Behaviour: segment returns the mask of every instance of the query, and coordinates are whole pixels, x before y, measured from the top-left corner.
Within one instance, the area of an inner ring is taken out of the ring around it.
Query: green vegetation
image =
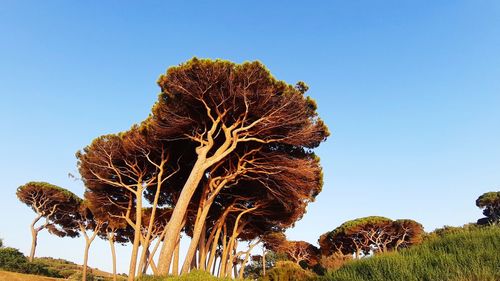
[[[185,275],[181,276],[157,277],[159,276],[144,276],[136,280],[139,281],[230,281],[234,279],[230,278],[218,278],[205,271],[198,270],[194,270],[189,273]],[[244,279],[247,280],[249,279]]]
[[[434,280],[452,281],[463,280],[474,280],[489,281],[500,280],[500,227],[487,227],[485,228],[469,228],[440,235],[431,235],[429,239],[422,244],[403,251],[384,254],[351,262],[335,271],[329,272],[320,280],[343,281],[362,281],[366,280],[375,281],[393,281],[405,280],[409,281]]]
[[[306,270],[302,268],[297,264],[293,262],[289,261],[281,261],[276,263],[276,266],[268,272],[265,276],[258,279],[260,281],[301,281],[314,280],[316,275],[310,271]]]

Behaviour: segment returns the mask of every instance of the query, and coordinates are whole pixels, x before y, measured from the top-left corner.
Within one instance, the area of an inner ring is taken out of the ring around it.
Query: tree
[[[320,250],[313,245],[305,241],[291,241],[287,240],[285,234],[281,232],[274,232],[276,233],[271,233],[264,236],[264,246],[268,249],[276,253],[286,255],[288,259],[294,262],[298,265],[304,265],[304,267],[312,267],[319,263],[320,255]]]
[[[144,127],[134,126],[127,132],[115,135],[107,135],[99,137],[77,154],[79,170],[86,186],[91,191],[106,196],[101,201],[108,201],[113,204],[116,211],[114,215],[124,219],[134,230],[132,252],[129,271],[129,280],[133,280],[136,274],[139,245],[149,245],[152,230],[156,214],[156,209],[160,200],[160,192],[163,185],[176,171],[170,168],[169,164],[170,156],[165,147],[151,140],[145,131]],[[153,190],[153,198],[149,198],[152,205],[151,219],[145,234],[144,242],[141,243],[143,201],[146,192]],[[144,246],[140,255],[139,265],[144,264],[148,250]],[[143,272],[138,271],[139,275]]]
[[[322,256],[329,256],[335,254],[339,256],[353,254],[357,258],[368,255],[373,253],[390,251],[420,243],[424,232],[422,225],[412,220],[399,220],[393,221],[385,217],[373,216],[347,221],[335,229],[320,236],[319,242],[321,250]]]
[[[172,208],[172,214],[161,236],[169,238],[163,240],[158,265],[158,274],[168,274],[182,229],[189,229],[192,238],[182,270],[188,272],[196,261],[196,252],[200,258],[197,266],[211,268],[217,250],[221,249],[221,274],[230,272],[225,268],[238,254],[233,252],[238,241],[243,237],[249,241],[273,228],[289,227],[304,214],[306,205],[321,191],[321,169],[318,158],[311,151],[329,136],[327,129],[317,115],[315,102],[304,95],[308,87],[302,82],[295,87],[274,79],[262,64],[255,62],[238,65],[231,62],[193,59],[182,65],[170,68],[158,81],[162,92],[148,119],[123,134],[101,136],[77,154],[80,172],[88,189],[118,195],[128,200],[120,201],[121,215],[135,230],[129,278],[134,276],[139,245],[149,245],[147,234],[143,244],[140,240],[143,195],[153,206],[154,211],[158,205]],[[143,247],[139,264],[146,262],[147,247]],[[276,224],[279,218],[285,221]]]
[[[478,219],[477,224],[481,225],[492,224],[500,224],[500,191],[496,192],[489,192],[485,193],[478,197],[476,201],[476,206],[483,209],[483,213],[485,218]]]
[[[398,250],[401,248],[407,248],[414,245],[420,244],[423,240],[424,235],[425,233],[422,225],[414,220],[406,219],[401,219],[393,222],[393,232],[392,237],[396,237],[390,245],[390,249]]]
[[[293,147],[297,149],[315,148],[328,134],[326,127],[317,116],[315,102],[303,96],[306,87],[295,88],[283,82],[275,80],[264,66],[258,62],[246,63],[239,65],[225,61],[215,61],[194,59],[177,67],[172,67],[158,80],[162,93],[153,109],[153,114],[150,119],[151,125],[160,138],[166,140],[184,139],[191,142],[196,154],[195,162],[191,166],[189,175],[182,188],[167,229],[166,237],[178,236],[190,201],[206,171],[227,157],[239,147],[256,144],[264,146],[279,145]],[[175,242],[172,238],[164,242],[160,256],[159,266],[162,274],[167,274]]]
[[[20,201],[33,209],[37,215],[30,226],[32,237],[32,243],[29,258],[29,262],[33,261],[36,249],[38,233],[44,229],[48,229],[49,233],[62,237],[66,236],[73,237],[79,236],[73,227],[66,227],[62,222],[70,218],[73,214],[73,208],[81,203],[81,199],[69,191],[60,187],[44,182],[30,182],[18,188],[16,194]],[[42,225],[36,225],[42,217],[46,219]]]
[[[89,203],[87,201],[83,201],[80,205],[75,208],[75,221],[68,221],[68,225],[77,225],[79,229],[85,240],[84,257],[83,267],[82,272],[82,281],[87,281],[87,273],[88,255],[91,244],[102,229],[106,221],[101,221],[96,218],[89,207]],[[92,233],[89,236],[88,230]]]
[[[110,200],[112,196],[106,193],[87,190],[84,194],[86,205],[90,210],[95,220],[101,222],[102,226],[98,229],[97,234],[101,239],[108,240],[112,257],[113,279],[115,281],[117,280],[116,265],[115,243],[125,244],[133,240],[133,231],[124,219],[117,215],[121,210],[121,208],[126,208],[118,203],[120,200]]]

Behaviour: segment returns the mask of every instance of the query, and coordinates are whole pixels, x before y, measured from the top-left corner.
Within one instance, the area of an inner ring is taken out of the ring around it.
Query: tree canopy
[[[319,242],[322,255],[327,256],[337,253],[345,254],[353,254],[358,257],[376,252],[384,252],[410,246],[421,242],[424,231],[422,225],[412,220],[398,220],[394,221],[385,217],[375,216],[370,216],[348,221],[335,229],[320,236]]]
[[[488,224],[500,224],[500,191],[496,192],[489,192],[485,193],[478,197],[476,201],[476,206],[483,209],[483,214],[485,217],[478,220],[477,223],[481,225]]]

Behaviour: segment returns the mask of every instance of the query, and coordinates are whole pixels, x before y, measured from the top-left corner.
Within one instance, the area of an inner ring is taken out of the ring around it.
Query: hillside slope
[[[56,281],[67,280],[65,279],[57,278],[47,277],[36,275],[25,274],[12,272],[4,271],[0,271],[0,281]]]
[[[427,281],[435,280],[446,281],[500,281],[500,227],[489,227],[485,228],[458,231],[429,239],[421,245],[396,253],[391,253],[361,260],[351,262],[337,270],[326,274],[321,280],[336,281]]]

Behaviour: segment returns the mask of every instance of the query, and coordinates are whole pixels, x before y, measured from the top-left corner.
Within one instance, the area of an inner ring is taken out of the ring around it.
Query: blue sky
[[[74,153],[100,135],[125,130],[148,115],[159,91],[155,80],[170,66],[178,64],[194,56],[205,58],[222,58],[238,62],[260,59],[277,78],[292,83],[302,80],[310,85],[309,95],[318,101],[320,115],[330,127],[332,135],[318,150],[324,169],[324,188],[303,219],[287,232],[288,238],[315,242],[321,234],[349,219],[371,215],[416,219],[428,230],[444,225],[459,225],[477,220],[482,213],[473,203],[482,192],[500,189],[500,1],[485,1],[286,1],[201,1],[169,3],[165,1],[9,1],[0,4],[0,173],[2,181],[0,233],[6,244],[28,253],[30,242],[29,224],[35,214],[15,198],[15,190],[19,185],[32,180],[43,180],[65,187],[80,195],[84,192],[82,183],[68,178],[68,173],[77,174]],[[38,255],[60,257],[80,262],[84,239],[59,239],[45,233],[40,236]],[[90,265],[110,270],[109,251],[105,242],[99,240],[91,250]],[[128,248],[119,248],[119,272],[128,268]]]

